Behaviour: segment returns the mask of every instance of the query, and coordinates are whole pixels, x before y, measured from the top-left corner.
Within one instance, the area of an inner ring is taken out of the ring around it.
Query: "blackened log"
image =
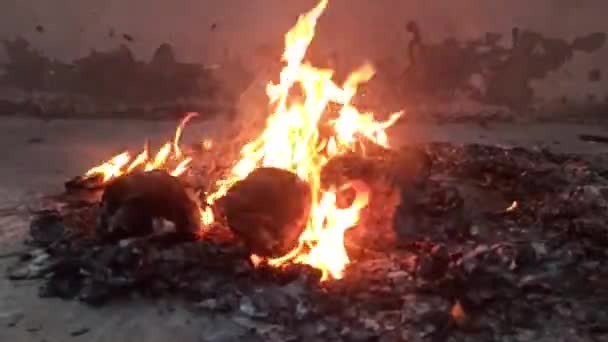
[[[139,172],[119,177],[108,184],[102,197],[100,212],[98,218],[97,231],[101,238],[113,240],[131,237],[151,235],[154,231],[153,219],[164,219],[174,224],[175,231],[171,238],[173,239],[177,236],[185,240],[195,239],[198,234],[201,219],[198,205],[188,194],[184,185],[178,178],[172,176],[164,171],[157,170],[146,172]]]
[[[244,243],[252,253],[265,257],[278,257],[286,254],[298,245],[299,238],[306,226],[310,211],[311,203],[311,195],[310,186],[296,175],[288,171],[276,168],[260,168],[255,170],[244,179],[236,183],[227,193],[220,203],[223,209],[229,227]]]

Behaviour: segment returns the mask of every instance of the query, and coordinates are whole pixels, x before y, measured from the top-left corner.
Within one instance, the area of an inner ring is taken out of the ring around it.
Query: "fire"
[[[218,190],[207,197],[209,204],[221,198],[234,183],[244,178],[257,167],[277,167],[292,171],[310,184],[313,196],[312,211],[298,247],[281,258],[265,260],[258,256],[251,256],[255,263],[265,262],[276,267],[289,263],[299,263],[308,264],[322,271],[322,279],[341,278],[349,259],[344,246],[344,232],[358,223],[361,209],[367,206],[369,192],[365,184],[357,181],[345,186],[356,190],[356,197],[350,208],[338,209],[336,203],[336,189],[321,192],[320,181],[321,169],[332,157],[354,149],[361,138],[367,138],[378,144],[389,147],[385,129],[396,122],[401,113],[393,114],[387,122],[375,121],[372,113],[360,113],[351,103],[359,85],[370,80],[375,75],[372,65],[365,65],[350,75],[341,87],[332,80],[333,70],[316,68],[303,60],[309,45],[314,37],[317,22],[328,4],[328,0],[322,0],[315,8],[298,18],[297,24],[285,35],[285,49],[282,59],[285,64],[278,84],[268,83],[267,94],[274,111],[267,120],[266,128],[258,138],[244,146],[241,152],[241,158],[233,168],[230,177],[218,183]],[[342,105],[338,117],[333,120],[326,120],[324,114],[330,101]],[[319,135],[318,125],[324,118],[333,128],[335,136],[327,138]],[[290,90],[297,84],[303,89],[303,99],[295,99],[289,96]]]
[[[123,152],[115,156],[106,162],[92,168],[85,173],[85,177],[99,177],[102,182],[107,182],[122,175],[130,173],[137,170],[149,171],[159,169],[164,169],[174,176],[178,176],[184,173],[187,169],[192,159],[184,156],[179,145],[183,129],[189,120],[198,115],[198,113],[192,112],[186,115],[181,121],[177,128],[172,142],[165,143],[159,150],[153,158],[150,158],[147,144],[134,159],[128,151]]]
[[[322,280],[341,278],[346,267],[350,261],[344,246],[344,234],[350,228],[359,223],[361,209],[367,206],[369,198],[369,188],[363,183],[357,180],[338,189],[321,190],[320,171],[330,159],[340,154],[355,150],[364,138],[389,148],[388,140],[385,130],[396,122],[402,113],[395,113],[386,122],[376,121],[372,113],[362,113],[351,103],[360,85],[374,77],[374,68],[368,64],[353,72],[341,86],[332,81],[334,70],[317,68],[305,61],[306,52],[314,37],[317,22],[328,5],[328,0],[321,0],[316,7],[299,17],[297,23],[285,36],[285,48],[282,59],[285,64],[277,84],[269,83],[266,90],[273,111],[267,120],[265,129],[258,138],[248,143],[241,149],[240,158],[235,164],[228,177],[217,182],[215,192],[207,194],[207,206],[201,210],[203,224],[208,225],[215,222],[211,205],[226,194],[230,187],[259,167],[278,167],[295,173],[310,184],[312,195],[312,210],[305,230],[300,238],[298,247],[283,257],[272,259],[265,259],[253,254],[251,258],[255,264],[264,263],[278,267],[290,263],[308,264],[322,271]],[[185,158],[179,146],[179,141],[185,125],[196,113],[191,113],[184,118],[177,129],[173,141],[165,144],[154,157],[150,158],[147,147],[135,159],[126,151],[104,163],[89,170],[86,176],[100,176],[106,181],[135,170],[167,169],[168,164],[177,165],[170,171],[175,177],[187,170],[191,159]],[[337,192],[346,188],[354,189],[356,196],[350,208],[338,208],[336,201]],[[330,119],[324,115],[330,102],[341,106],[336,119]],[[334,130],[331,137],[320,136],[319,123],[327,124]],[[296,85],[302,87],[303,95],[300,99],[290,95],[290,90]],[[210,149],[213,142],[206,140],[202,143],[203,149]]]

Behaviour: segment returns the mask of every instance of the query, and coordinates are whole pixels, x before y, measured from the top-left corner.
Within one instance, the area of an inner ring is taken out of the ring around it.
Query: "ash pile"
[[[196,223],[200,220],[195,192],[179,180],[161,172],[125,176],[106,188],[101,197],[91,200],[91,193],[102,193],[91,189],[61,196],[59,209],[42,211],[32,220],[29,245],[33,247],[7,274],[12,280],[42,278],[40,296],[79,300],[92,305],[102,305],[111,300],[133,296],[180,296],[195,310],[225,314],[250,321],[253,334],[266,340],[441,341],[515,341],[600,340],[608,336],[608,262],[608,164],[605,159],[513,148],[433,143],[387,152],[370,153],[367,157],[345,156],[332,160],[323,171],[322,179],[333,183],[360,178],[371,187],[371,198],[358,226],[347,231],[345,244],[351,261],[342,279],[320,282],[320,271],[304,265],[291,265],[281,268],[252,265],[250,254],[281,255],[294,246],[309,212],[309,192],[292,175],[262,168],[232,189],[218,208],[218,224],[200,236]],[[155,215],[172,223],[159,227]],[[208,184],[197,184],[194,190],[205,190]]]

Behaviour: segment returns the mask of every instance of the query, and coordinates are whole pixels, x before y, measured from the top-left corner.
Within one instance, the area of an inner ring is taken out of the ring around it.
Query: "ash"
[[[263,340],[278,341],[319,340],[376,341],[515,341],[600,340],[608,335],[608,266],[608,163],[601,158],[475,145],[431,144],[397,150],[396,155],[411,155],[411,150],[423,151],[429,167],[392,183],[390,173],[404,175],[403,163],[368,162],[365,171],[373,189],[370,206],[364,211],[361,225],[347,232],[347,248],[352,260],[342,280],[319,282],[319,272],[306,266],[292,265],[282,269],[252,266],[248,251],[226,227],[216,227],[204,239],[170,245],[154,243],[142,237],[110,243],[95,236],[96,202],[84,200],[65,201],[59,210],[42,211],[32,220],[29,245],[34,247],[7,274],[12,280],[42,278],[41,296],[77,299],[94,306],[134,296],[178,296],[196,311],[235,315],[252,326],[251,334]],[[377,172],[386,173],[387,177],[378,177]]]

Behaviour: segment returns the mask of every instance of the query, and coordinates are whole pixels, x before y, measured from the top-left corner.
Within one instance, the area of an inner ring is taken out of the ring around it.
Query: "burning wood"
[[[294,174],[310,185],[311,208],[304,211],[310,215],[304,220],[306,225],[297,239],[289,234],[286,241],[280,241],[278,249],[283,252],[298,239],[298,245],[286,255],[264,261],[273,266],[283,266],[289,264],[308,264],[322,271],[324,281],[330,278],[340,278],[349,262],[343,242],[345,232],[358,224],[361,210],[367,206],[369,196],[366,186],[359,182],[344,185],[356,191],[350,208],[340,208],[336,196],[342,189],[335,188],[321,189],[320,174],[325,164],[341,154],[357,150],[369,141],[386,149],[389,145],[385,130],[396,122],[402,113],[395,113],[385,122],[375,120],[373,113],[362,113],[352,103],[360,85],[370,80],[374,75],[373,67],[367,64],[350,74],[342,85],[335,84],[332,71],[319,68],[305,62],[307,50],[314,37],[316,24],[328,5],[328,0],[321,0],[316,7],[298,18],[298,23],[285,35],[285,49],[282,60],[285,64],[277,84],[269,83],[266,90],[272,112],[266,121],[266,127],[258,137],[244,146],[230,174],[217,182],[216,188],[209,191],[206,197],[208,207],[203,209],[203,222],[208,226],[215,221],[214,213],[211,209],[215,203],[230,191],[231,187],[246,179],[251,173],[260,168],[278,168]],[[165,144],[154,158],[149,158],[147,147],[135,159],[127,152],[121,153],[105,163],[90,169],[81,181],[94,177],[104,183],[123,175],[143,170],[147,171],[159,169],[170,171],[172,175],[179,175],[188,170],[192,159],[184,155],[180,148],[179,141],[184,125],[194,114],[188,114],[178,128],[173,141]],[[264,255],[279,255],[278,251],[270,251],[256,242],[249,245],[254,250],[259,250]],[[232,211],[233,228],[243,235],[244,231],[235,222],[237,215]],[[303,90],[299,100],[294,98],[292,88],[299,87]],[[323,114],[330,110],[335,110],[334,116],[330,118]],[[271,223],[280,227],[284,222]]]
[[[255,170],[244,179],[236,183],[221,200],[220,204],[224,209],[228,225],[239,237],[243,239],[251,252],[259,256],[275,258],[285,255],[298,246],[299,239],[306,226],[310,214],[311,202],[312,198],[309,185],[291,172],[276,168],[260,168]]]
[[[188,194],[182,182],[164,171],[156,170],[157,171],[138,172],[119,177],[110,182],[106,187],[102,197],[97,228],[98,235],[105,239],[116,240],[129,237],[151,235],[154,231],[154,219],[164,219],[174,224],[174,235],[186,240],[195,239],[199,234],[201,218],[198,205]]]

